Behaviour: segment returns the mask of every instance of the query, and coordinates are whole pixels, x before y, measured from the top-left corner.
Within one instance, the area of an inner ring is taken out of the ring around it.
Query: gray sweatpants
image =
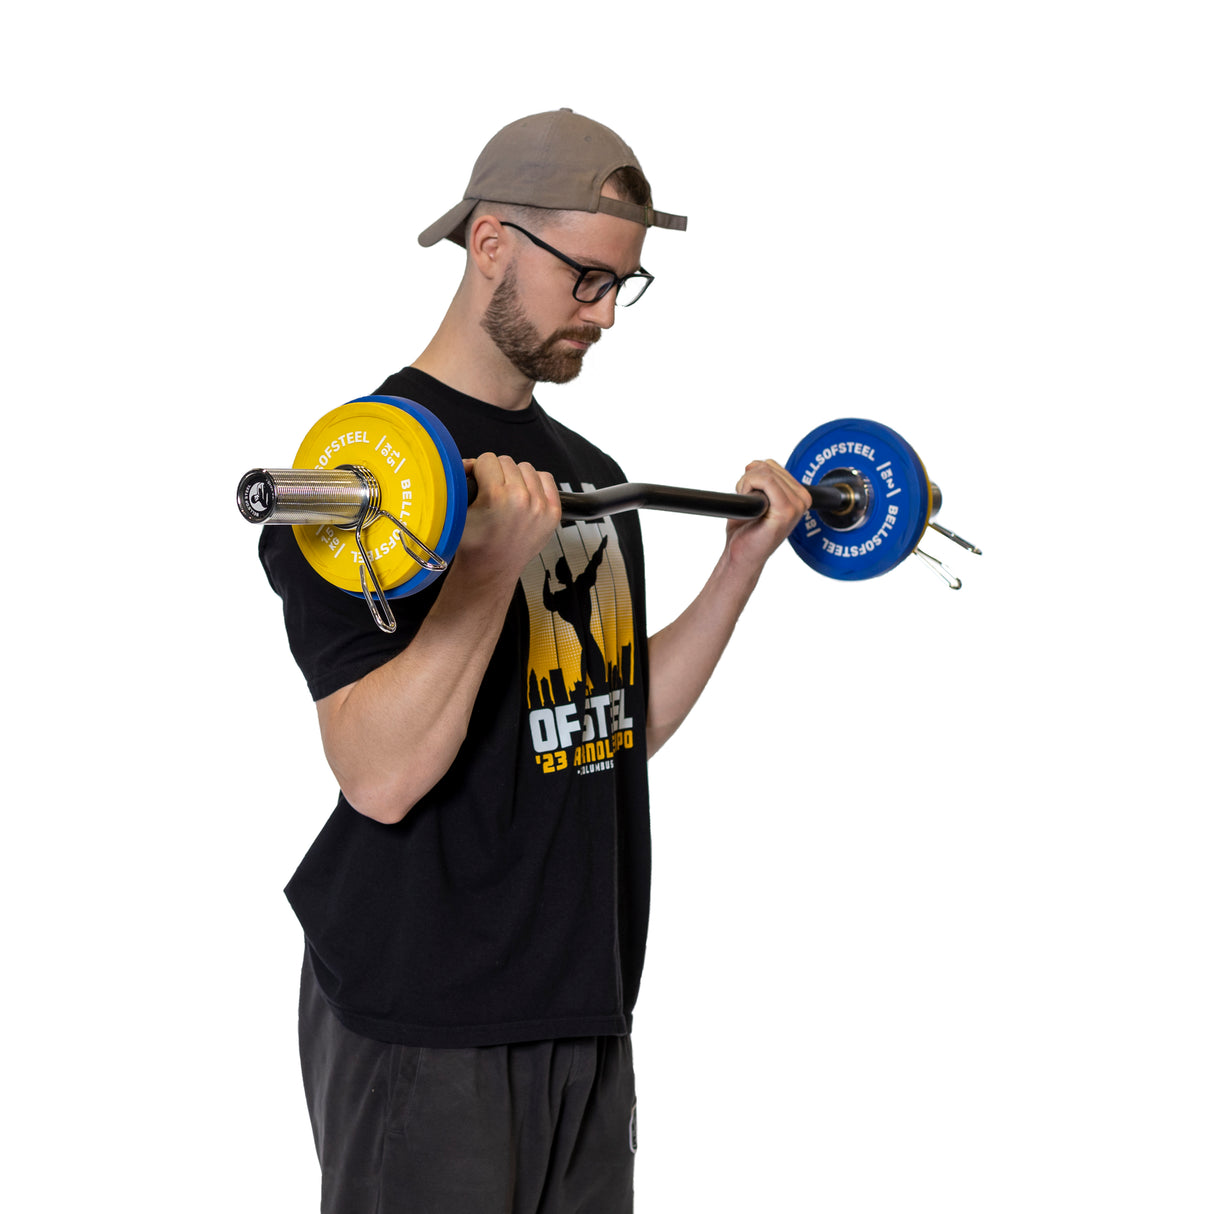
[[[630,1214],[633,1208],[633,1166],[636,1143],[635,1090],[630,1039],[621,1037],[549,1041],[483,1048],[437,1049],[381,1043],[350,1032],[334,1016],[318,987],[306,956],[301,983],[299,1030],[304,1085],[322,1171],[321,1214]]]

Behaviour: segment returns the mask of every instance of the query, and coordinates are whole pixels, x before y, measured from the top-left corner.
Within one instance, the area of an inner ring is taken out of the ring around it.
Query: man
[[[426,405],[448,426],[479,489],[456,556],[444,578],[397,604],[398,632],[377,631],[362,600],[336,590],[310,572],[286,529],[265,529],[261,557],[283,604],[290,641],[317,705],[324,750],[342,791],[337,807],[286,890],[307,937],[300,1006],[301,1060],[322,1173],[322,1209],[330,1212],[629,1211],[637,1126],[629,1034],[647,933],[650,858],[646,761],[676,730],[703,689],[766,562],[810,504],[809,493],[773,460],[749,465],[738,490],[762,490],[772,503],[764,519],[727,525],[725,551],[700,595],[675,622],[647,641],[639,524],[635,514],[562,526],[558,485],[578,491],[626,480],[611,458],[546,414],[532,396],[535,383],[571,380],[624,303],[637,300],[652,279],[640,266],[648,226],[682,229],[686,220],[654,210],[648,184],[631,150],[609,129],[564,109],[507,125],[482,151],[463,200],[419,237],[424,246],[448,238],[466,249],[463,277],[439,330],[417,360],[378,389]],[[559,609],[551,572],[590,617],[572,625]],[[602,656],[588,665],[585,641]]]

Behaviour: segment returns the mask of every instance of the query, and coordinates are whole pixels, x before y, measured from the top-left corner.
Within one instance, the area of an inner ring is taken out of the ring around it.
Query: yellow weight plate
[[[380,401],[360,400],[338,407],[321,418],[306,435],[294,460],[294,468],[321,469],[354,464],[369,469],[380,485],[382,511],[398,519],[430,548],[439,550],[448,516],[448,473],[441,451],[423,421],[400,407]],[[361,593],[359,570],[362,562],[353,531],[328,525],[292,527],[306,561],[326,580],[348,592]],[[416,575],[420,568],[389,519],[379,518],[363,532],[363,542],[384,591],[389,592]]]

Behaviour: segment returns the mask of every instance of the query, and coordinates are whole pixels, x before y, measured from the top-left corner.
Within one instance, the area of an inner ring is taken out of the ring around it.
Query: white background
[[[785,457],[805,432],[835,416],[875,416],[910,438],[946,495],[941,520],[982,546],[981,558],[926,540],[966,581],[954,594],[915,560],[870,584],[830,583],[779,553],[704,701],[652,769],[656,866],[650,956],[635,1029],[640,1088],[639,1210],[1207,1211],[1214,1205],[1210,782],[1208,758],[1212,228],[1210,38],[1197,3],[846,3],[683,10],[665,6],[408,6],[269,2],[45,4],[9,18],[0,55],[4,132],[3,392],[10,520],[5,548],[8,779],[2,840],[5,1207],[15,1210],[251,1211],[315,1209],[319,1185],[292,1041],[300,939],[281,890],[335,799],[308,699],[232,491],[246,467],[287,463],[313,420],[414,358],[439,321],[460,270],[454,247],[418,248],[414,235],[457,200],[484,140],[514,117],[567,104],[620,130],[648,169],[658,206],[690,215],[686,234],[653,232],[644,257],[657,285],[593,352],[580,382],[541,395],[550,410],[608,448],[635,478],[729,489],[750,457]],[[652,623],[676,613],[716,559],[721,523],[647,515]]]

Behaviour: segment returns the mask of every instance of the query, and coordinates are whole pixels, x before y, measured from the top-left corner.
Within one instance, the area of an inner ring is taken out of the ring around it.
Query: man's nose
[[[583,304],[578,315],[587,322],[603,329],[609,329],[614,323],[616,300],[616,290],[612,289],[601,299],[593,303]]]

